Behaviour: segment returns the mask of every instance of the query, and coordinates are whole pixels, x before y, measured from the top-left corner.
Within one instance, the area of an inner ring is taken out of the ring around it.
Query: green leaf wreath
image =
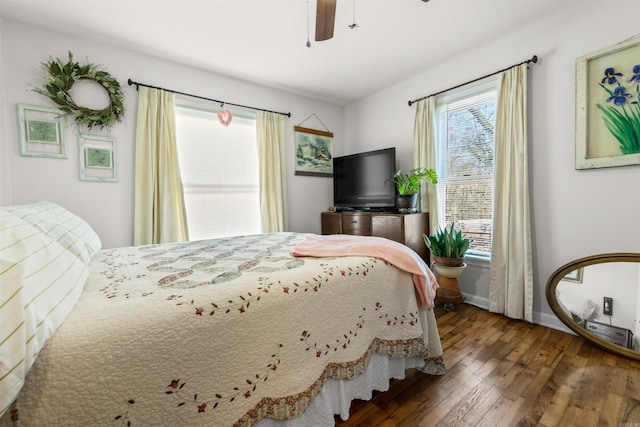
[[[43,87],[34,89],[34,91],[47,97],[60,106],[61,110],[69,114],[73,114],[75,121],[79,124],[84,124],[90,129],[96,126],[103,128],[120,121],[124,113],[123,94],[120,84],[107,72],[90,63],[81,66],[73,60],[73,55],[69,51],[69,60],[65,63],[59,58],[49,60],[41,64],[46,74],[46,83]],[[90,80],[97,83],[106,90],[110,100],[109,105],[102,110],[95,110],[77,105],[70,94],[71,89],[77,80]]]

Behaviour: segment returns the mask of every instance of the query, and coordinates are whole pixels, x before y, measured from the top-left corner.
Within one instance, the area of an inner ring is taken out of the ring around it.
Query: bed
[[[335,413],[346,419],[352,398],[370,399],[372,389],[385,390],[391,377],[401,378],[406,368],[416,367],[427,374],[444,374],[442,351],[432,305],[437,283],[424,263],[416,268],[426,269],[422,276],[385,254],[406,247],[383,239],[382,255],[354,249],[352,237],[343,257],[326,252],[307,257],[302,249],[312,236],[317,242],[330,237],[293,233],[276,233],[180,243],[101,249],[100,239],[85,221],[53,202],[0,208],[0,426],[178,425],[213,425],[218,426],[333,425]],[[338,239],[324,246],[340,248]]]

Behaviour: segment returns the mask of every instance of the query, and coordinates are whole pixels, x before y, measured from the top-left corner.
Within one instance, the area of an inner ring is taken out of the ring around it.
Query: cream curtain
[[[435,97],[431,96],[416,103],[416,110],[414,126],[413,167],[424,167],[436,170],[435,112]],[[438,209],[437,190],[436,186],[422,183],[420,195],[420,210],[423,212],[429,212],[429,229],[431,233],[438,224]]]
[[[285,139],[285,120],[283,115],[271,112],[257,111],[257,128],[259,152],[260,201],[262,228],[262,233],[288,231],[288,220],[286,186]]]
[[[136,142],[134,232],[134,245],[188,241],[187,221],[177,154],[173,93],[140,86],[139,91]]]
[[[511,68],[499,75],[496,119],[494,213],[490,276],[489,310],[516,319],[522,319],[532,322],[533,296],[533,284],[528,169],[527,140],[527,64]]]

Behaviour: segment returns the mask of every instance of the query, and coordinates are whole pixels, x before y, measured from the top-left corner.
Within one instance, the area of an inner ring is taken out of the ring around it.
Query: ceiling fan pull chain
[[[309,0],[307,0],[307,40],[306,45],[309,49],[311,46],[309,36]]]
[[[360,26],[356,23],[355,12],[355,0],[353,0],[353,23],[350,25],[349,26],[350,29],[354,29]]]

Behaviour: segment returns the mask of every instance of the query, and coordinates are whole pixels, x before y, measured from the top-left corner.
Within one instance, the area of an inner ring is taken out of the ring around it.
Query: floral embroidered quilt
[[[2,419],[5,424],[11,424],[9,415],[22,426],[121,425],[143,426],[182,425],[253,426],[263,418],[289,419],[303,413],[328,378],[351,378],[363,372],[373,352],[389,356],[419,356],[426,361],[422,370],[431,374],[444,374],[441,346],[433,311],[420,308],[411,274],[396,268],[379,258],[360,256],[315,258],[291,256],[292,248],[305,239],[305,234],[275,233],[174,244],[166,244],[101,250],[90,263],[90,275],[76,307],[40,353],[26,379],[13,411]]]

